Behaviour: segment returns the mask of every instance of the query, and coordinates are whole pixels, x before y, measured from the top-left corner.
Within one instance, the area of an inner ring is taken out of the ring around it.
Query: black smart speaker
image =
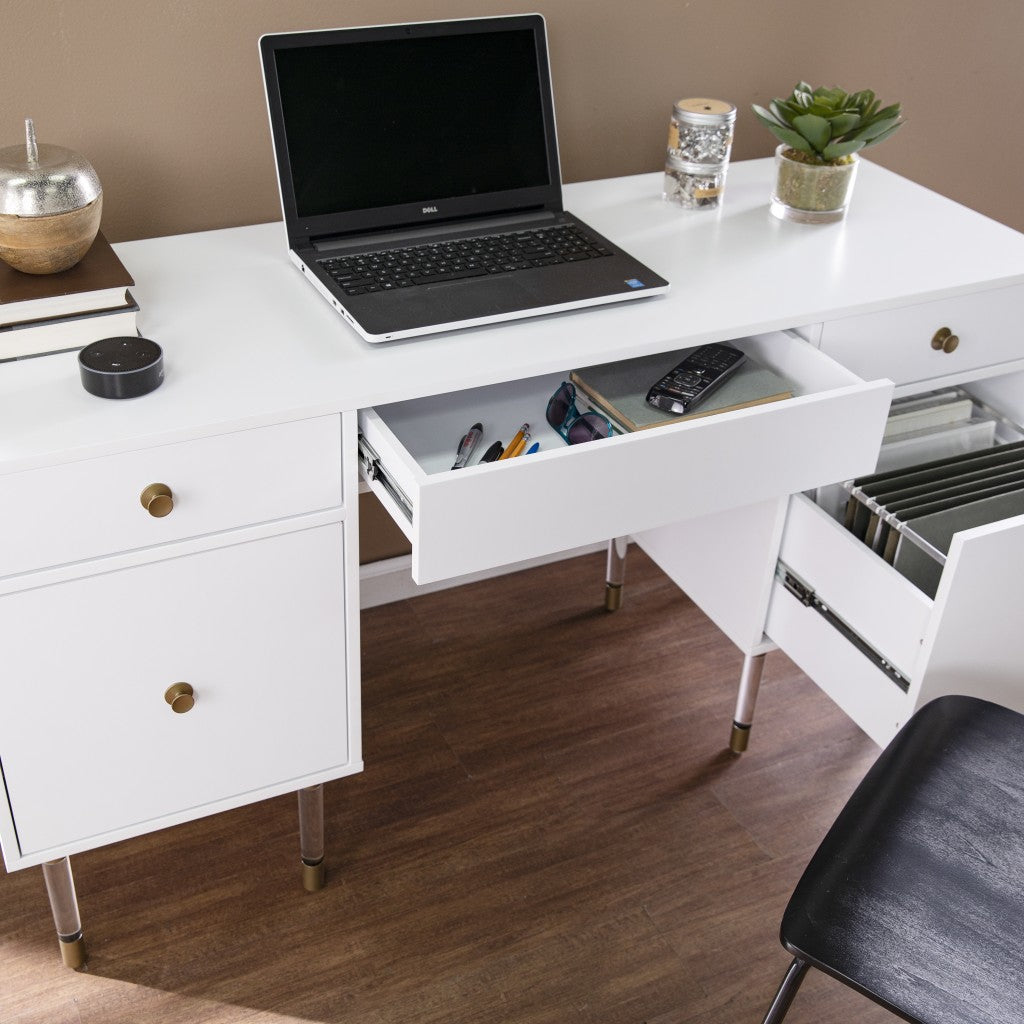
[[[162,383],[164,375],[162,351],[159,345],[150,340],[136,336],[104,338],[86,346],[78,353],[82,385],[88,392],[102,398],[121,399],[142,396],[154,390]]]

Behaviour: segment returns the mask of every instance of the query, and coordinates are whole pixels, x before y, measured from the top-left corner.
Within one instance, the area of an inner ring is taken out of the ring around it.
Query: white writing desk
[[[975,575],[1016,553],[1023,524],[1005,524],[981,561],[972,555],[933,603],[881,573],[901,611],[889,618],[907,686],[894,686],[871,660],[790,607],[776,579],[780,551],[799,561],[805,519],[812,561],[828,550],[819,585],[862,572],[815,508],[789,496],[872,469],[891,395],[967,381],[1020,416],[1024,398],[1013,372],[1023,369],[1024,237],[868,163],[846,223],[811,227],[778,222],[767,211],[773,165],[765,160],[733,165],[722,210],[684,213],[661,203],[659,174],[569,186],[566,205],[673,282],[668,297],[373,347],[361,341],[286,261],[283,228],[273,224],[126,243],[116,247],[136,281],[141,330],[165,349],[166,382],[148,397],[122,402],[96,399],[81,388],[74,353],[0,365],[0,499],[6,514],[0,549],[0,638],[6,657],[0,753],[8,799],[0,810],[0,840],[8,869],[49,863],[62,949],[78,942],[59,905],[72,903],[67,855],[294,789],[307,801],[303,857],[315,869],[319,784],[361,770],[357,495],[360,466],[413,544],[413,576],[424,583],[608,539],[634,537],[747,655],[736,715],[742,748],[752,715],[761,653],[775,640],[880,742],[968,656],[970,627],[955,607],[977,597]],[[449,473],[455,442],[472,421],[483,420],[491,437],[508,437],[524,419],[542,425],[546,399],[571,368],[713,341],[733,340],[798,384],[794,399],[569,449],[541,425],[542,452],[525,459]],[[992,677],[971,687],[1006,698],[1001,668],[1019,653],[1008,626],[993,638]],[[165,518],[148,515],[139,496],[154,481],[169,486],[175,507]],[[931,348],[930,338],[946,321],[962,343],[950,353]],[[178,714],[169,703],[179,682],[190,686],[195,705]],[[622,541],[611,548],[612,575],[621,573]],[[587,515],[567,514],[576,499]]]

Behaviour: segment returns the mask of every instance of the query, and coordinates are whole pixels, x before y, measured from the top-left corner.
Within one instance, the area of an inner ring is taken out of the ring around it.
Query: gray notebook
[[[648,390],[693,349],[686,349],[613,363],[601,364],[573,370],[570,378],[583,398],[591,403],[596,410],[605,414],[625,431],[630,432],[792,397],[794,392],[793,384],[774,372],[760,365],[749,357],[728,379],[693,411],[680,416],[650,406],[645,401]]]

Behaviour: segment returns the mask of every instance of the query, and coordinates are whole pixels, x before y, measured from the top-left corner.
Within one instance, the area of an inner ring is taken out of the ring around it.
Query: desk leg
[[[44,879],[58,936],[62,959],[65,966],[78,970],[84,965],[86,959],[83,941],[83,936],[76,892],[69,857],[65,857],[42,864]]]
[[[752,720],[763,670],[765,654],[758,655],[746,655],[743,663],[730,742],[730,749],[737,754],[744,752],[747,748]]]
[[[625,572],[625,565],[628,542],[628,537],[618,537],[610,540],[608,544],[605,599],[605,610],[610,611],[615,611],[621,606]]]
[[[322,784],[298,790],[299,829],[303,887],[306,891],[313,892],[322,889],[325,883],[324,844],[324,819],[323,786]]]

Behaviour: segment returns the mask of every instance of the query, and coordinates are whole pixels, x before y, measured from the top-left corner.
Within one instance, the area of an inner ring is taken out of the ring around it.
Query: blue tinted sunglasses
[[[608,419],[595,412],[591,411],[581,414],[575,404],[576,388],[572,383],[563,382],[548,402],[546,416],[548,424],[555,429],[568,444],[576,444],[609,437],[612,433],[612,425]]]

